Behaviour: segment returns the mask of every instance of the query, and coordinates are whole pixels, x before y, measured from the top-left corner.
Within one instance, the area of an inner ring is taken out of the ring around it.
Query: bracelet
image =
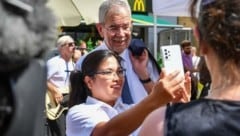
[[[151,82],[152,81],[150,77],[148,78],[143,80],[139,78],[140,82],[144,84],[147,83]]]

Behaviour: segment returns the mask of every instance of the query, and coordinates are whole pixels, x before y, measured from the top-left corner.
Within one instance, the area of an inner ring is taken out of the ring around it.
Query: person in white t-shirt
[[[200,58],[197,54],[197,48],[194,46],[192,46],[191,51],[192,57],[192,61],[194,69],[196,69],[196,72],[193,72],[194,76],[197,77],[198,80],[199,78],[198,65],[200,61]]]
[[[65,115],[63,114],[58,118],[54,118],[55,115],[57,115],[57,112],[53,112],[55,113],[53,117],[52,117],[50,113],[51,109],[53,109],[52,111],[57,108],[53,108],[54,104],[53,103],[59,104],[63,102],[64,98],[64,94],[68,94],[69,92],[69,82],[70,72],[74,70],[74,63],[72,60],[72,56],[74,52],[75,45],[74,41],[72,37],[68,35],[63,35],[65,36],[60,37],[57,42],[57,46],[59,51],[59,55],[52,58],[47,61],[47,95],[49,99],[53,101],[54,102],[49,101],[49,103],[45,105],[50,105],[50,103],[52,107],[48,108],[50,106],[46,106],[46,108],[47,120],[51,135],[54,136],[65,136]]]

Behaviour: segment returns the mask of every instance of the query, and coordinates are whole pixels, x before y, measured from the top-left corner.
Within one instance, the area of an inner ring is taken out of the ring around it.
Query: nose
[[[119,27],[116,33],[116,35],[124,36],[126,32],[124,29],[125,28]]]

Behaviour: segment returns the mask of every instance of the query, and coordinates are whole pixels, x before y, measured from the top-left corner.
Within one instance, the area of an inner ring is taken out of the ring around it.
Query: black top
[[[172,105],[167,107],[165,121],[165,136],[240,136],[240,101],[232,101],[216,100],[204,99],[200,99],[184,104],[181,103]]]

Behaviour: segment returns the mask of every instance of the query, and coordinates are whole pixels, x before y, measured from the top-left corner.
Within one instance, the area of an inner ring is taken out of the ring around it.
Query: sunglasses
[[[75,45],[75,43],[73,42],[69,43],[67,43],[65,44],[69,47],[74,47]]]
[[[75,47],[76,50],[87,50],[87,48]]]

